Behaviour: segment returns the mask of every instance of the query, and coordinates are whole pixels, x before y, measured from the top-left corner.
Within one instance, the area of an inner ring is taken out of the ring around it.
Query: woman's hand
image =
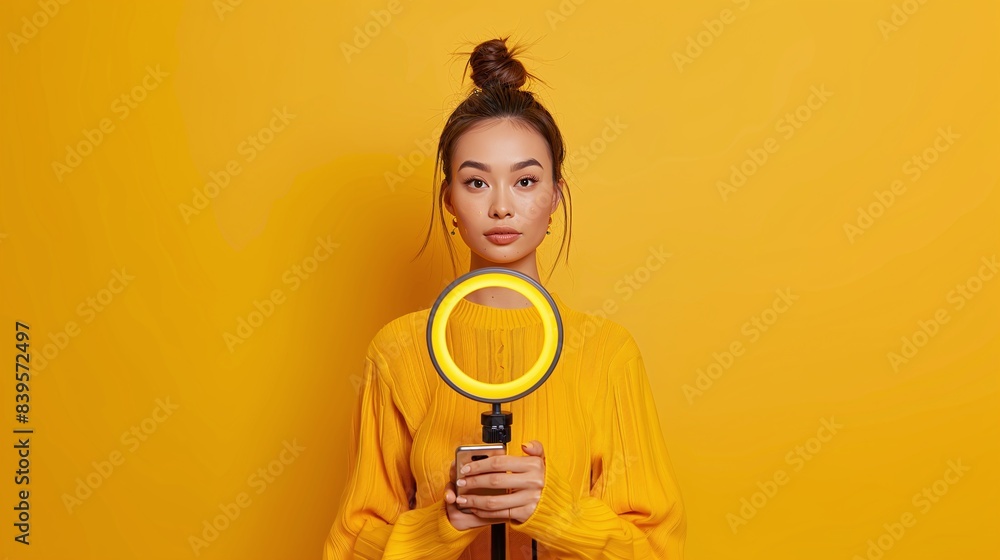
[[[447,485],[445,492],[445,501],[448,518],[454,528],[458,530],[465,530],[490,525],[496,522],[491,520],[482,518],[472,513],[465,513],[458,509],[456,502],[456,494],[453,481]],[[454,474],[454,467],[452,471]]]
[[[471,513],[467,513],[460,510],[456,502],[457,494],[455,487],[455,462],[452,461],[450,470],[451,476],[451,480],[445,488],[445,501],[447,514],[450,522],[457,530],[466,530],[490,525],[494,523],[493,521],[479,517]]]
[[[535,439],[527,444],[523,444],[522,449],[529,455],[525,457],[500,455],[469,463],[463,467],[463,477],[455,483],[463,488],[463,492],[479,489],[507,489],[510,493],[499,495],[478,495],[465,493],[455,499],[455,503],[470,511],[470,515],[458,511],[456,504],[449,504],[459,515],[475,517],[485,524],[495,523],[499,519],[508,519],[522,523],[530,517],[536,508],[544,486],[545,474],[544,450],[542,444]],[[450,488],[446,493],[446,504],[448,500]],[[450,508],[448,517],[453,520]]]

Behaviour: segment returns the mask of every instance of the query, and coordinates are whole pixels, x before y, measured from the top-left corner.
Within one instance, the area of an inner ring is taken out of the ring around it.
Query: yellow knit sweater
[[[628,330],[613,321],[569,309],[552,293],[564,323],[564,347],[557,366],[544,385],[523,399],[502,406],[514,414],[508,453],[523,455],[519,444],[535,439],[543,443],[546,460],[545,483],[537,508],[524,523],[508,522],[508,558],[531,558],[531,539],[538,541],[538,558],[583,558],[594,559],[681,558],[687,522],[665,445],[640,351]],[[462,397],[441,380],[429,358],[425,340],[429,309],[394,319],[377,333],[367,349],[359,402],[354,411],[348,477],[341,508],[324,546],[324,560],[348,558],[423,559],[489,559],[489,527],[458,531],[447,518],[443,497],[457,445],[482,443],[480,414],[490,406]],[[470,376],[491,383],[508,381],[526,371],[538,357],[543,337],[540,317],[534,308],[502,309],[460,300],[447,323],[448,344],[457,365]]]

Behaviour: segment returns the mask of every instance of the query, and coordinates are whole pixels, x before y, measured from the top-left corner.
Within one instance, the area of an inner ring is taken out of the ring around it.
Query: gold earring
[[[550,228],[546,230],[546,235],[550,235],[551,233]],[[551,226],[552,222],[552,218],[550,215],[549,220],[549,226]]]
[[[452,224],[453,224],[453,228],[451,232],[451,235],[455,236],[455,228],[457,228],[458,224],[458,222],[457,217],[453,217]]]

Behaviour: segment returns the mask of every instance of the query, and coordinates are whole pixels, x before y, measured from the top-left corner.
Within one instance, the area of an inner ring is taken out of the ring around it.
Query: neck
[[[513,309],[531,307],[531,302],[521,294],[507,288],[499,287],[484,287],[469,294],[463,298],[471,302],[496,308]],[[541,284],[537,269],[536,254],[533,250],[530,254],[516,261],[505,264],[499,264],[483,259],[473,252],[469,272],[488,267],[502,267],[522,273]]]

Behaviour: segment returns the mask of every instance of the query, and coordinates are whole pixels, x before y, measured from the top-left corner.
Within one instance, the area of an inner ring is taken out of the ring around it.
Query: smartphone
[[[457,447],[456,452],[455,469],[455,479],[456,481],[463,477],[461,470],[463,466],[473,461],[478,461],[492,456],[501,455],[506,455],[506,446],[503,444],[480,444],[478,445],[465,445]],[[496,489],[485,489],[481,488],[471,492],[464,487],[455,485],[456,495],[470,494],[481,495],[497,495],[507,493],[507,489],[500,488]],[[458,506],[458,509],[464,513],[470,513],[467,509]]]

